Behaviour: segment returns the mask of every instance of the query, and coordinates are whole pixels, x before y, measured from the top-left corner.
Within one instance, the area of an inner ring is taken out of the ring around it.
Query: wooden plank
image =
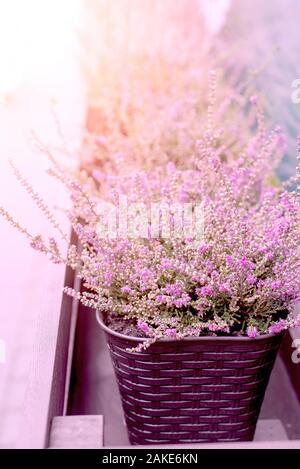
[[[99,415],[88,415],[86,416],[73,416],[55,417],[52,424],[50,436],[49,448],[54,449],[98,449],[103,447],[103,417]]]
[[[212,450],[217,449],[300,449],[300,440],[287,440],[285,441],[269,441],[255,442],[257,441],[249,442],[226,443],[204,444],[182,445],[177,445],[147,446],[139,446],[138,449],[149,449],[153,448],[158,449],[166,449],[170,448],[175,449],[201,449],[199,450],[208,449]],[[116,448],[121,449],[128,449],[133,448],[126,446],[115,446],[110,449]]]
[[[52,375],[52,379],[50,385],[50,395],[45,432],[45,439],[44,446],[48,445],[50,426],[53,417],[60,415],[64,415],[67,404],[67,400],[70,376],[68,371],[71,365],[73,353],[74,335],[74,321],[76,321],[77,315],[78,302],[69,297],[64,294],[62,302],[59,320],[54,363]],[[74,273],[71,269],[67,269],[64,285],[74,287]]]
[[[72,305],[71,314],[69,328],[69,343],[67,357],[67,362],[65,382],[65,389],[64,402],[63,415],[67,415],[68,406],[70,390],[73,361],[75,342],[77,323],[78,316],[79,302],[77,299],[72,299]],[[81,285],[81,280],[74,274],[74,278],[73,287],[75,290],[80,291]],[[77,244],[77,239],[73,234],[74,239],[72,241],[73,244]]]
[[[103,416],[89,416],[79,416],[55,417],[52,425],[49,448],[99,448],[103,446]],[[264,444],[274,444],[271,442],[277,442],[281,445],[288,440],[286,432],[280,420],[276,419],[259,420],[255,435],[254,442],[237,443],[236,445],[260,447]],[[118,441],[118,448],[120,446],[129,448],[127,438],[123,437],[124,428],[120,430],[120,426],[115,425],[105,429],[106,433],[110,431],[117,432],[115,435],[115,442]],[[219,444],[192,445],[196,447],[212,447],[220,446]],[[179,448],[183,445],[173,445],[174,448]],[[227,447],[229,445],[224,442],[221,446]],[[161,445],[161,447],[167,447],[170,445]],[[112,447],[116,445],[109,445],[105,447]]]
[[[49,423],[54,415],[61,415],[63,411],[66,381],[65,382],[68,357],[70,324],[72,309],[72,300],[66,296],[62,298],[61,287],[63,283],[73,285],[73,277],[72,272],[68,270],[66,274],[66,281],[58,285],[55,276],[55,271],[50,270],[48,278],[42,282],[46,292],[56,291],[57,301],[53,301],[53,296],[47,296],[44,291],[39,293],[40,303],[40,313],[38,317],[36,326],[37,330],[32,349],[31,365],[27,379],[27,385],[21,422],[23,434],[17,445],[21,447],[45,447],[47,443],[49,430]],[[60,304],[57,302],[60,295]],[[44,295],[44,300],[40,297]]]
[[[72,301],[66,297],[62,300],[62,289],[65,282],[73,286],[73,278],[70,272],[66,273],[64,265],[54,265],[44,256],[32,250],[26,240],[0,219],[0,255],[3,274],[1,278],[0,339],[5,342],[6,361],[0,364],[0,411],[1,419],[0,448],[43,448],[47,443],[50,421],[54,415],[62,415],[64,406],[65,380],[69,349],[69,337]],[[64,189],[44,172],[49,166],[47,159],[33,148],[30,132],[34,131],[47,146],[56,149],[55,154],[63,163],[77,164],[78,149],[81,144],[83,123],[85,119],[85,100],[82,87],[82,80],[75,57],[69,55],[60,68],[59,79],[49,75],[36,83],[27,83],[15,93],[13,100],[4,107],[0,107],[1,138],[0,143],[0,204],[5,206],[14,216],[34,234],[41,233],[46,237],[53,234],[47,221],[11,175],[6,159],[11,157],[52,209],[56,207],[68,207],[69,198]],[[73,157],[72,162],[61,149],[62,144],[51,109],[53,99],[62,130]],[[56,214],[65,232],[70,230],[69,223],[64,213],[58,209]]]
[[[254,437],[254,441],[283,441],[288,440],[288,436],[284,427],[281,421],[277,419],[269,419],[267,420],[263,419],[258,421]]]

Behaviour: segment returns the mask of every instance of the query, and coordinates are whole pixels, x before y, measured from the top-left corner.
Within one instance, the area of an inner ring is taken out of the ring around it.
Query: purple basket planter
[[[205,442],[248,441],[253,439],[257,421],[267,385],[283,335],[267,335],[256,338],[238,337],[210,337],[188,338],[181,341],[171,340],[162,340],[154,344],[148,349],[140,353],[128,352],[128,348],[136,347],[143,339],[126,336],[111,330],[105,325],[102,317],[98,313],[98,320],[105,333],[120,391],[130,442],[134,445],[157,444],[187,444]]]

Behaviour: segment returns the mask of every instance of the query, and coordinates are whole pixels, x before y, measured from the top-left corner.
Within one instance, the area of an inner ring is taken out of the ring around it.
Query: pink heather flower
[[[288,298],[297,299],[297,292],[295,288],[291,288],[286,291],[285,296]]]
[[[208,274],[210,274],[215,270],[215,266],[211,261],[207,261],[206,264],[206,266]]]
[[[121,288],[121,292],[125,294],[129,294],[133,291],[132,290],[129,286],[125,286]]]
[[[178,324],[179,319],[177,318],[171,318],[170,323],[173,327],[176,327]]]
[[[198,247],[198,253],[201,255],[205,255],[209,250],[209,246],[208,246],[204,243],[200,243],[200,245]]]
[[[189,295],[185,293],[184,293],[181,298],[179,298],[173,301],[173,304],[178,308],[182,308],[180,307],[186,306],[188,305],[191,299]]]
[[[61,264],[63,262],[58,256],[54,255],[50,255],[50,259],[52,263],[53,262],[55,264]]]
[[[253,285],[257,282],[257,278],[254,275],[250,274],[249,274],[246,279],[246,280],[249,285]]]
[[[281,126],[277,126],[275,129],[275,131],[277,135],[277,143],[282,152],[286,152],[288,148],[288,140],[286,135],[283,130]]]
[[[95,137],[95,143],[97,146],[102,147],[107,145],[107,137],[103,136],[104,135],[100,135]]]
[[[266,259],[268,262],[272,261],[272,260],[274,256],[275,255],[271,252],[270,252],[266,254]]]
[[[252,262],[251,262],[246,258],[244,257],[238,261],[238,265],[242,268],[249,269],[253,269],[254,266]]]
[[[171,269],[173,265],[172,260],[170,260],[172,259],[162,258],[160,262],[161,267],[165,269]]]
[[[162,304],[167,303],[169,297],[168,296],[159,294],[159,295],[156,296],[156,303],[158,304]]]
[[[296,327],[300,327],[300,314],[298,314],[294,322],[295,326]]]
[[[147,323],[139,319],[137,323],[137,326],[140,330],[146,334],[149,334],[150,333],[150,329]]]
[[[232,256],[226,256],[226,262],[229,267],[232,267],[234,264],[234,260]]]
[[[177,337],[177,333],[176,328],[169,328],[165,330],[165,334],[166,336],[171,338],[175,338]]]
[[[95,169],[92,171],[92,175],[95,180],[99,182],[103,179],[103,173],[101,173],[101,171]]]
[[[169,174],[172,174],[176,172],[176,164],[175,166],[174,162],[169,162],[167,165],[167,170]]]
[[[212,296],[214,292],[213,288],[210,286],[205,286],[201,288],[200,289],[201,295],[206,296]]]
[[[248,261],[246,260],[248,259],[242,258],[238,263],[240,267],[242,267],[247,268],[249,265]]]
[[[165,292],[170,295],[175,296],[179,296],[182,294],[183,290],[183,286],[182,282],[178,281],[172,284],[167,284],[165,288]]]
[[[38,235],[31,240],[30,245],[32,248],[38,251],[45,253],[47,253],[47,249],[42,238],[42,236]]]
[[[259,334],[256,327],[252,326],[249,326],[247,329],[247,336],[251,338],[256,338]]]
[[[151,271],[149,269],[145,268],[140,271],[140,279],[141,277],[142,281],[147,282],[151,276]]]
[[[250,103],[253,105],[257,105],[258,101],[258,99],[256,95],[252,95],[250,98]]]
[[[220,283],[219,288],[218,287],[220,293],[226,293],[230,294],[231,292],[231,290],[230,285],[229,285],[226,283],[223,284],[221,284]]]
[[[106,287],[110,287],[112,283],[112,279],[113,277],[111,272],[106,272],[104,275],[104,284]]]
[[[282,319],[277,322],[272,324],[268,329],[268,332],[276,334],[281,332],[287,328],[288,324],[289,323],[285,320]]]

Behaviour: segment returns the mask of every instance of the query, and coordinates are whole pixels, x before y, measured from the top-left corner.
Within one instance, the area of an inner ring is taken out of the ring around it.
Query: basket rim
[[[193,342],[201,340],[207,342],[216,341],[220,341],[224,340],[232,342],[257,342],[276,337],[283,335],[285,331],[277,334],[274,333],[262,334],[254,338],[246,336],[230,336],[232,335],[224,336],[197,336],[185,337],[180,340],[180,342]],[[100,310],[96,310],[96,319],[101,328],[108,334],[123,340],[132,341],[137,343],[141,343],[145,342],[148,338],[143,338],[126,335],[115,331],[109,328],[105,323],[103,319],[103,314]],[[178,339],[166,338],[158,339],[156,343],[170,343],[179,342]]]

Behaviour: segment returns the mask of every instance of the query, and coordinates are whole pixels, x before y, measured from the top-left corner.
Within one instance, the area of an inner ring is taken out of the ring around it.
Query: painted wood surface
[[[65,279],[65,267],[51,264],[47,259],[32,250],[24,238],[1,220],[0,225],[1,292],[0,321],[0,338],[5,347],[5,362],[0,364],[0,447],[44,447],[50,415],[61,409],[65,375],[60,360],[66,360],[67,342],[57,351],[58,338],[67,333],[69,318],[61,313],[71,310],[65,301],[62,308],[62,289]],[[11,176],[7,159],[12,158],[52,208],[65,207],[68,201],[64,190],[44,172],[50,164],[32,145],[31,131],[35,132],[43,142],[55,148],[59,158],[66,158],[65,152],[61,150],[63,143],[53,117],[53,105],[59,119],[64,138],[70,148],[71,157],[67,161],[77,165],[76,153],[81,141],[85,108],[83,88],[75,51],[70,50],[61,66],[50,74],[41,74],[36,81],[23,83],[7,102],[3,102],[0,107],[0,204],[5,206],[14,216],[35,234],[41,232],[47,236],[52,232],[40,212]],[[63,211],[56,210],[64,230],[69,232],[69,226]],[[57,396],[56,402],[51,398]]]
[[[103,417],[100,415],[88,415],[86,416],[71,416],[55,417],[52,424],[50,438],[49,448],[54,449],[98,449],[103,447]]]

